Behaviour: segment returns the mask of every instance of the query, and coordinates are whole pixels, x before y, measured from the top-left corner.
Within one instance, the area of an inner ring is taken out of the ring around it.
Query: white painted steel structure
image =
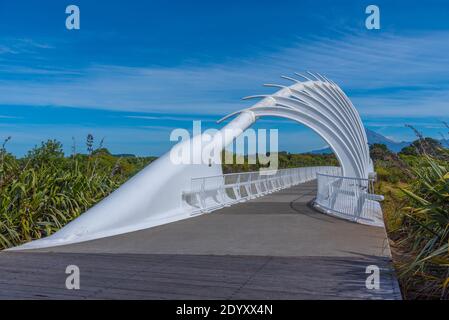
[[[236,116],[233,120],[220,130],[220,133],[229,132],[233,134],[217,134],[213,136],[206,133],[194,137],[190,140],[181,142],[173,147],[171,151],[156,160],[99,203],[63,228],[52,236],[25,244],[15,250],[55,246],[85,241],[148,228],[191,217],[195,210],[195,203],[186,201],[186,196],[194,194],[195,179],[203,179],[209,181],[221,180],[225,189],[227,188],[220,164],[211,163],[193,164],[175,164],[169,154],[190,148],[192,158],[199,157],[193,146],[199,144],[212,150],[211,154],[222,150],[260,117],[273,116],[290,119],[306,125],[320,135],[330,146],[339,160],[343,176],[361,180],[369,178],[373,171],[373,165],[369,155],[366,133],[358,113],[344,92],[333,82],[318,74],[307,73],[308,75],[297,74],[306,80],[302,82],[291,77],[282,77],[293,82],[290,86],[267,84],[266,86],[280,88],[275,94],[246,97],[262,99],[251,107],[229,115],[220,121]],[[210,201],[205,189],[199,193],[198,201],[205,203],[196,209],[202,212],[210,211],[205,202]],[[353,192],[349,197],[352,202],[359,202],[359,195],[366,196],[361,192]],[[233,200],[216,201],[216,205],[228,205]],[[344,191],[341,187],[332,189],[340,194]],[[253,184],[239,185],[245,189]],[[318,203],[324,198],[319,192]],[[321,190],[325,190],[321,182]],[[240,196],[240,200],[248,198]]]
[[[317,174],[340,174],[341,170],[340,167],[322,166],[310,167],[283,169],[277,171],[272,174],[262,174],[258,171],[254,172],[233,173],[216,176],[196,178],[192,179],[192,185],[189,191],[184,192],[183,196],[186,206],[186,210],[190,210],[192,214],[207,213],[240,202],[244,202],[277,191],[316,179]]]
[[[295,83],[289,87],[275,84],[266,84],[265,86],[281,88],[276,93],[268,95],[258,95],[246,97],[246,99],[263,98],[250,108],[235,112],[220,120],[221,121],[239,113],[241,114],[249,112],[256,118],[266,116],[272,116],[290,119],[303,124],[312,129],[326,141],[334,152],[341,164],[344,176],[363,178],[368,178],[369,174],[373,172],[373,165],[369,155],[369,148],[365,130],[358,112],[343,91],[335,83],[320,75],[309,73],[315,80],[298,73],[299,76],[303,77],[307,80],[303,82],[290,77],[282,77]]]
[[[317,182],[318,188],[315,203],[316,208],[328,214],[359,223],[375,226],[384,226],[383,220],[382,211],[379,201],[383,201],[383,196],[374,194],[374,179],[370,178],[366,179],[347,177],[343,177],[339,175],[331,174],[317,173]]]

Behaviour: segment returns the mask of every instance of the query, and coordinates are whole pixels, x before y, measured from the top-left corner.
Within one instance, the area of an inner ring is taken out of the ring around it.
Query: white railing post
[[[309,167],[281,169],[272,175],[261,175],[257,172],[235,173],[211,177],[192,178],[190,190],[182,193],[183,206],[193,214],[209,212],[237,202],[241,202],[312,180],[317,178],[317,194],[315,202],[317,208],[330,214],[365,224],[382,225],[382,212],[379,202],[384,197],[373,194],[373,179],[364,179],[345,177],[341,177],[341,168],[337,167],[323,166],[321,167]],[[242,195],[242,188],[248,193],[244,198]],[[234,195],[231,197],[231,189]]]
[[[201,183],[200,195],[201,203],[201,207],[202,211],[205,210],[206,210],[205,195],[205,178],[202,178]]]
[[[241,192],[241,176],[240,173],[237,177],[236,186],[237,184],[237,199],[240,201],[242,199]]]
[[[318,173],[317,176],[317,196],[315,202],[316,207],[322,211],[335,216],[360,223],[378,226],[382,226],[383,222],[381,206],[378,201],[383,200],[383,197],[370,193],[372,183],[371,179],[365,179]]]

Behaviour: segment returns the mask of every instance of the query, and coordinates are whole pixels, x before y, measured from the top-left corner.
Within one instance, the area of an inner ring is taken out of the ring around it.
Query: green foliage
[[[401,189],[408,200],[406,205],[401,211],[403,222],[400,231],[414,257],[413,261],[402,268],[403,277],[407,277],[406,285],[414,287],[419,284],[421,289],[414,294],[433,297],[449,298],[449,180],[449,163],[442,164],[426,155],[422,157],[420,165],[414,168],[416,178],[409,187]]]
[[[393,153],[390,151],[389,150],[385,144],[382,144],[377,143],[370,145],[370,154],[373,161],[384,160],[385,160],[392,156]]]
[[[332,154],[293,154],[286,152],[280,152],[277,154],[278,164],[278,169],[313,166],[338,166],[338,159]],[[223,154],[222,161],[223,172],[226,173],[238,172],[255,171],[262,167],[268,167],[268,165],[261,165],[258,158],[254,156],[238,156],[232,153],[233,160],[233,164],[225,164],[224,152]]]
[[[403,155],[414,156],[418,155],[418,153],[416,147],[412,145],[410,145],[403,148],[402,149],[399,154]]]
[[[384,181],[392,183],[397,183],[401,181],[408,181],[412,176],[410,168],[399,156],[392,152],[383,144],[374,144],[370,146],[370,155],[373,160],[375,164],[375,171],[377,172],[377,176],[380,181]]]
[[[429,137],[417,139],[408,146],[403,148],[399,154],[416,156],[422,154],[426,154],[437,157],[443,154],[442,147],[441,143],[435,139]]]
[[[142,158],[128,155],[122,157],[113,155],[100,143],[98,148],[93,147],[95,143],[93,135],[88,135],[86,141],[87,154],[75,154],[75,147],[71,156],[65,158],[61,143],[55,140],[49,140],[33,148],[23,159],[17,159],[6,150],[5,146],[9,137],[0,149],[0,249],[6,248],[50,235],[91,207],[113,191],[129,178],[155,159],[155,157]],[[300,155],[281,152],[279,156],[279,168],[320,165],[336,165],[337,161],[333,155]],[[261,166],[257,160],[255,164],[249,164],[248,157],[243,157],[243,164],[223,165],[224,172],[247,171],[258,170]],[[233,154],[234,164],[238,157]]]
[[[62,149],[62,144],[55,140],[49,140],[46,142],[42,142],[40,147],[36,146],[32,150],[28,152],[28,154],[25,159],[31,163],[29,164],[36,166],[40,165],[44,165],[47,163],[61,162],[64,157],[64,153]]]
[[[293,154],[285,152],[281,152],[278,154],[279,160],[279,168],[290,168],[312,166],[339,166],[338,161],[334,154]]]
[[[88,155],[75,154],[65,158],[60,143],[54,140],[50,140],[34,148],[22,159],[17,159],[6,151],[5,142],[0,150],[0,249],[10,247],[28,241],[50,235],[91,207],[113,191],[130,177],[155,158],[126,158],[114,157],[104,148],[94,149],[94,143],[93,136],[89,135],[86,143]]]
[[[380,166],[376,166],[375,170],[377,174],[377,179],[381,181],[386,181],[392,183],[397,183],[402,180],[401,179],[403,175],[403,170],[402,172],[400,168],[394,167],[390,167],[388,168]]]
[[[402,257],[398,263],[402,288],[408,298],[449,298],[449,161],[449,151],[442,146],[438,141],[418,135],[419,139],[414,142],[411,146],[403,149],[397,156],[386,151],[383,147],[376,146],[371,148],[371,154],[374,160],[378,179],[377,192],[385,195],[383,210],[389,238],[395,241]]]

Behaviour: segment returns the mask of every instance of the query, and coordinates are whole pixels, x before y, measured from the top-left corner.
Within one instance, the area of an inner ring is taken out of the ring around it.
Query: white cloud
[[[132,119],[148,120],[165,121],[163,120],[174,121],[188,121],[199,120],[194,117],[185,115],[183,116],[167,116],[163,115],[151,116],[142,116],[138,115],[138,116],[133,115],[129,115],[124,117]],[[212,120],[206,120],[202,119],[201,121],[214,121]]]
[[[14,116],[0,115],[0,119],[18,119],[19,117]]]
[[[28,79],[0,81],[0,91],[8,93],[0,96],[0,104],[49,105],[149,112],[223,114],[248,106],[248,102],[241,102],[238,98],[245,95],[270,92],[270,88],[260,88],[261,83],[276,82],[280,74],[291,74],[295,71],[312,70],[325,74],[340,84],[349,95],[363,115],[422,115],[449,116],[449,70],[445,66],[449,65],[449,41],[449,32],[434,32],[406,36],[351,33],[337,39],[324,38],[300,39],[290,47],[275,50],[250,60],[233,59],[223,64],[185,65],[169,68],[155,67],[147,68],[107,65],[95,65],[82,70],[74,70],[75,75],[70,78],[61,73],[60,81],[55,81],[55,73],[49,81],[34,81],[32,76]],[[40,73],[35,67],[28,74]],[[407,91],[400,88],[412,88]],[[46,69],[43,73],[51,71]]]
[[[54,47],[46,43],[27,38],[21,38],[17,39],[13,38],[1,38],[0,40],[3,44],[0,45],[0,54],[13,54],[15,55],[25,53],[34,53],[38,50],[52,49]]]

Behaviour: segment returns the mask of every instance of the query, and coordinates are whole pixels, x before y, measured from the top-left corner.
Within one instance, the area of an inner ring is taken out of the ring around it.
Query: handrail
[[[307,167],[283,169],[279,170],[274,175],[263,175],[258,171],[248,172],[230,173],[222,175],[192,178],[190,189],[183,192],[183,202],[187,210],[193,215],[213,211],[230,205],[259,197],[312,180],[317,179],[317,194],[314,204],[316,208],[322,212],[359,223],[377,226],[383,226],[382,212],[379,202],[383,200],[383,196],[374,194],[374,179],[347,177],[341,176],[341,167],[322,166],[320,167]]]
[[[317,175],[332,177],[338,178],[342,178],[350,180],[368,181],[372,181],[373,182],[375,181],[374,178],[367,178],[349,177],[337,175],[333,175],[321,173],[317,173]]]
[[[185,190],[182,195],[186,208],[193,214],[208,212],[239,202],[243,202],[258,197],[302,183],[316,179],[317,173],[331,173],[338,174],[342,170],[338,167],[324,166],[318,167],[308,167],[281,169],[276,171],[273,175],[262,174],[257,171],[249,172],[231,173],[220,175],[192,178],[190,190]]]
[[[198,179],[209,178],[213,178],[222,177],[239,174],[239,175],[252,174],[260,174],[260,171],[248,171],[246,172],[232,172],[220,175],[215,175],[211,176],[203,177],[192,178],[192,180]],[[280,169],[276,170],[266,171],[264,172],[281,172],[285,170],[295,169],[299,169],[297,168],[290,168],[286,169]],[[262,175],[270,176],[270,174],[265,173]]]
[[[383,201],[383,196],[374,194],[374,179],[357,178],[351,177],[346,177],[335,175],[317,173],[317,181],[318,187],[317,192],[317,196],[314,203],[316,208],[325,213],[356,222],[376,226],[383,226],[382,210],[379,201]]]

